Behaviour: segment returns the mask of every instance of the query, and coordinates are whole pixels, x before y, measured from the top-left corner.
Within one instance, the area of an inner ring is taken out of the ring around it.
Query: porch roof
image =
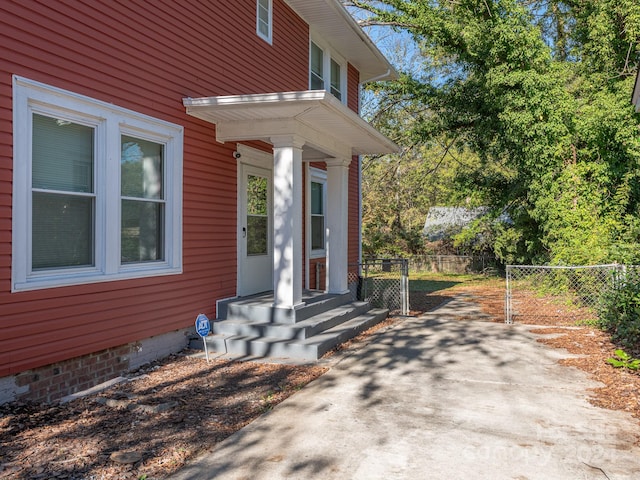
[[[270,143],[275,136],[295,135],[305,140],[304,159],[309,160],[365,154],[383,154],[397,152],[400,148],[328,92],[321,90],[193,98],[184,98],[183,103],[188,114],[212,123],[216,124],[216,138],[219,142],[236,141],[261,140]]]

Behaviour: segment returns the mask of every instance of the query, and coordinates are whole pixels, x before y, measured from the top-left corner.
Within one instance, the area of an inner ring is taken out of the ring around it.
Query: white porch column
[[[273,279],[274,291],[274,306],[282,308],[294,308],[302,304],[302,287],[303,283],[302,272],[303,253],[302,230],[302,147],[305,141],[295,136],[279,136],[270,138],[274,148],[273,195],[273,201],[274,219],[273,224],[274,257]]]
[[[326,222],[327,240],[326,283],[328,293],[339,294],[348,292],[348,196],[349,192],[348,177],[351,159],[327,159],[327,203]]]

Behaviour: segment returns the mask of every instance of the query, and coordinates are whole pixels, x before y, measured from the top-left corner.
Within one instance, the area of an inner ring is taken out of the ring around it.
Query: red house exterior
[[[345,289],[347,263],[359,260],[359,153],[389,153],[397,147],[357,117],[360,83],[392,77],[394,71],[337,0],[240,0],[229,2],[194,0],[102,2],[20,0],[0,2],[0,403],[21,398],[48,402],[103,382],[144,363],[185,347],[196,316],[201,312],[215,319],[217,300],[273,289],[275,306],[295,309],[303,289],[321,288],[339,293]],[[316,262],[328,263],[326,275],[316,286]]]

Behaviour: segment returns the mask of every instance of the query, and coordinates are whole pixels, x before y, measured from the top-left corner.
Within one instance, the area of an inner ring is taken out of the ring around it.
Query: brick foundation
[[[54,364],[22,372],[12,377],[0,378],[0,404],[17,400],[52,403],[72,394],[86,390],[113,379],[138,368],[142,365],[180,351],[187,347],[189,334],[192,329],[184,329],[149,338],[133,343],[93,353],[82,357],[78,357]]]
[[[54,402],[67,395],[84,390],[126,373],[130,368],[129,356],[134,345],[125,345],[61,362],[56,364],[22,372],[15,377],[15,383],[20,392],[16,396],[16,400],[25,400],[39,402]]]

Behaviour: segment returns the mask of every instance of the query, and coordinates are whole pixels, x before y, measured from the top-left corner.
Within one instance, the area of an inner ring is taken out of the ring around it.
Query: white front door
[[[239,165],[238,206],[238,295],[243,296],[273,290],[273,243],[272,239],[273,223],[273,216],[272,199],[273,195],[272,178],[272,169],[243,162]]]

